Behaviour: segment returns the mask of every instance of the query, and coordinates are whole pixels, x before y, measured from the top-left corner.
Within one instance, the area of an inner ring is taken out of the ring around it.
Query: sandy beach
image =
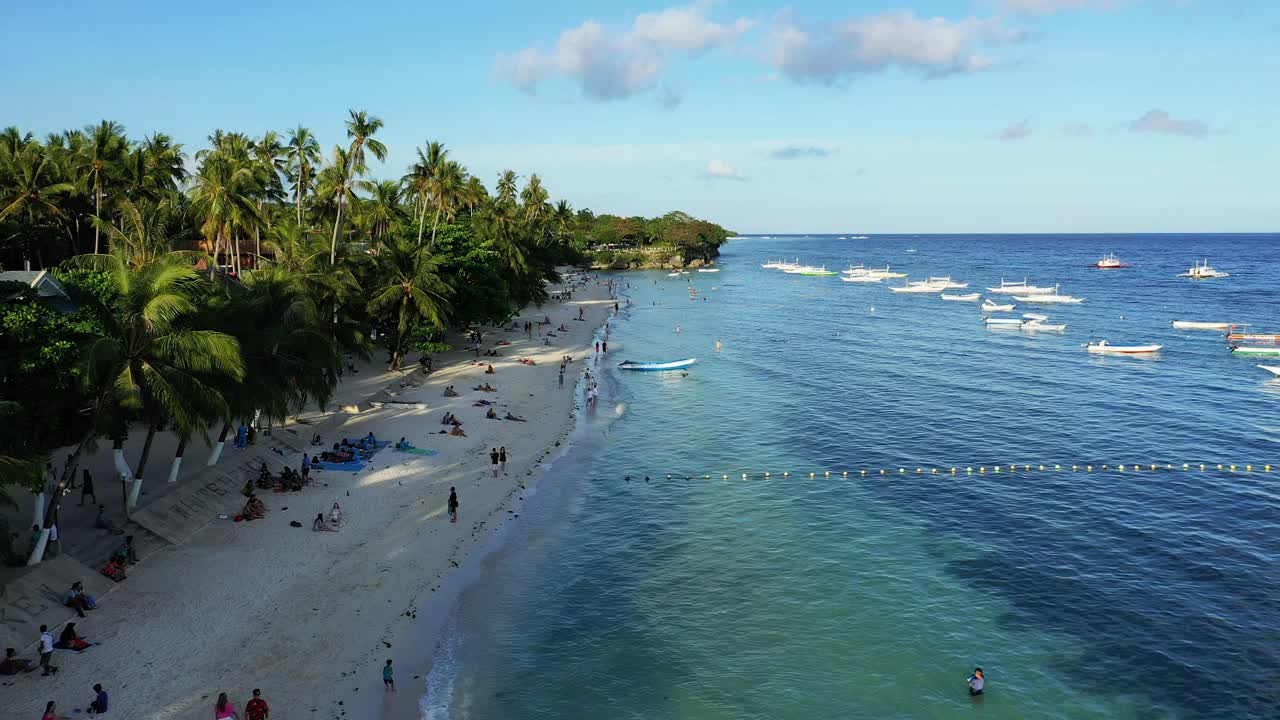
[[[458,350],[437,356],[435,373],[393,373],[386,388],[364,376],[348,378],[370,392],[360,412],[311,418],[326,444],[373,433],[381,440],[405,440],[437,454],[426,456],[382,449],[361,472],[312,471],[312,484],[300,493],[260,493],[270,511],[265,519],[249,522],[216,519],[185,542],[146,556],[77,628],[102,645],[82,654],[55,653],[60,672],[50,679],[35,673],[8,678],[0,692],[7,717],[36,717],[50,698],[58,701],[60,713],[73,715],[87,706],[94,683],[102,683],[112,695],[111,717],[208,719],[217,693],[225,691],[241,711],[253,688],[261,688],[274,717],[351,718],[415,718],[437,632],[478,547],[505,523],[518,522],[521,502],[570,433],[580,398],[574,387],[593,361],[593,338],[615,309],[608,286],[595,280],[574,291],[573,299],[526,310],[518,321],[551,320],[531,333],[486,327],[482,345],[503,352],[496,359]],[[311,532],[311,520],[339,502],[346,517],[339,532]],[[384,693],[380,672],[388,657],[394,661],[398,693]],[[440,433],[446,411],[460,418],[466,438]],[[452,524],[445,509],[450,487],[458,488],[460,519]],[[493,477],[489,451],[506,446],[506,470]],[[487,419],[479,400],[488,400],[500,418],[509,413],[527,422]],[[559,383],[559,360],[564,354],[574,358]],[[301,451],[276,463],[299,466]],[[148,472],[152,483],[163,483],[163,470]],[[445,387],[454,386],[461,397],[444,397]],[[497,392],[472,390],[487,381]]]

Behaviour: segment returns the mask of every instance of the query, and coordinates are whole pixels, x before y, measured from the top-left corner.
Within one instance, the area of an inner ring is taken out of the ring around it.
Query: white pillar
[[[205,466],[212,466],[216,465],[219,459],[225,445],[225,440],[221,440],[216,442],[211,451],[208,459]]]
[[[179,469],[182,462],[182,456],[175,456],[173,460],[169,474],[168,483],[176,483],[178,479]]]
[[[143,482],[142,478],[133,478],[128,498],[128,509],[131,510],[136,508]]]
[[[34,495],[33,512],[31,525],[43,525],[45,510],[45,494],[42,492]]]

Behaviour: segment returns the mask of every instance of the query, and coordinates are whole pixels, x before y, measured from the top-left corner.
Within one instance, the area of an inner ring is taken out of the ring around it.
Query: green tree
[[[449,288],[438,274],[439,262],[429,249],[400,240],[386,247],[378,257],[379,285],[370,290],[369,312],[383,325],[390,354],[390,369],[399,369],[402,365],[407,351],[425,323],[437,328],[446,326]]]

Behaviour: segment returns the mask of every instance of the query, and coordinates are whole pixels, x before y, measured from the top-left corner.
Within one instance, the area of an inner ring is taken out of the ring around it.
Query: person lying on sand
[[[491,406],[487,411],[485,417],[488,419],[498,419],[497,415]]]
[[[484,407],[492,405],[493,403],[492,401],[484,400],[478,400],[473,403],[473,407]]]
[[[496,388],[491,386],[487,383],[472,388],[477,391],[490,392],[495,392],[498,390]]]
[[[450,435],[455,436],[462,437],[466,437],[465,433],[462,429],[460,425],[457,425],[450,433]]]
[[[519,359],[520,363],[532,366],[537,364],[534,360],[529,358],[523,358]]]
[[[325,520],[323,513],[318,513],[317,516],[313,522],[312,530],[318,532],[324,531],[331,532],[337,532],[336,528],[330,526]]]
[[[513,415],[508,411],[504,419],[509,421],[526,422],[527,420],[523,418]]]

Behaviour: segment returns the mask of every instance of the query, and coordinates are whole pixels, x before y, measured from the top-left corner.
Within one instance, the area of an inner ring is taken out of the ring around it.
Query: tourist
[[[248,499],[242,511],[241,515],[244,520],[264,519],[267,510],[265,506],[260,499],[258,499],[254,493],[250,492]]]
[[[490,454],[493,477],[497,478],[499,466],[499,454],[497,448],[492,448]],[[496,417],[491,408],[489,411],[491,417]]]
[[[240,717],[233,703],[228,700],[228,696],[225,692],[221,692],[218,696],[215,705],[215,720],[222,720],[229,719],[240,720]]]
[[[973,674],[967,681],[969,693],[970,697],[983,695],[985,683],[983,670],[979,667],[974,670]]]
[[[93,498],[93,502],[97,504],[97,500],[94,488],[92,476],[90,471],[87,467],[82,469],[83,476],[79,506],[83,506],[87,497]]]
[[[47,703],[45,712],[42,716],[41,720],[70,720],[65,716],[57,715],[55,701],[50,700]]]
[[[603,341],[601,344],[601,349],[603,353],[607,353],[607,341]]]
[[[86,618],[85,611],[96,609],[97,605],[96,601],[93,597],[86,594],[83,590],[82,582],[76,580],[62,598],[65,606],[71,607],[77,611],[79,617]]]
[[[486,413],[486,419],[499,419],[493,408],[489,407]]]
[[[267,702],[261,698],[261,690],[256,688],[252,692],[252,698],[246,703],[245,710],[245,716],[246,720],[268,720],[270,711]]]
[[[394,673],[391,659],[388,658],[382,672],[384,685],[384,691],[388,691],[395,692],[394,679]]]
[[[451,519],[451,522],[456,523],[458,518],[458,513],[459,503],[455,488],[451,486],[450,491],[450,495],[448,499],[448,512]]]
[[[68,622],[64,627],[58,641],[54,646],[55,648],[80,652],[94,645],[78,635],[75,629],[76,623],[72,622]]]
[[[127,579],[127,572],[125,566],[120,563],[113,557],[107,561],[106,565],[100,570],[100,574],[105,576],[116,582],[121,582]]]
[[[51,659],[54,647],[54,641],[46,625],[40,625],[39,650],[39,665],[42,669],[42,676],[47,676],[56,673],[59,667],[51,665]]]
[[[597,341],[594,344],[594,352],[599,354],[600,350],[600,343],[601,342]]]
[[[509,421],[526,422],[526,419],[521,417],[515,416],[508,411],[504,419]]]
[[[495,374],[495,371],[492,365],[488,365],[485,374]]]
[[[19,659],[16,654],[16,649],[12,648],[7,648],[5,652],[5,658],[0,664],[0,675],[9,676],[15,675],[19,673],[31,672],[35,670],[37,666],[32,660],[26,659]]]
[[[139,562],[139,556],[134,545],[134,535],[126,535],[123,543],[115,552],[115,556],[120,564],[135,564]]]
[[[335,502],[331,510],[329,517],[329,522],[332,527],[336,528],[341,526],[343,519],[343,513],[338,503]]]
[[[313,522],[312,530],[316,532],[326,531],[331,532],[336,532],[337,528],[331,527],[325,520],[323,512],[317,514],[317,516]]]
[[[304,452],[301,464],[301,472],[304,482],[309,479],[309,474],[311,469],[312,461],[308,454]]]
[[[463,437],[467,437],[465,432],[461,428],[460,424],[453,426],[453,430],[448,433],[452,436]]]
[[[505,466],[507,461],[507,452],[505,446],[502,446],[499,450],[499,462],[501,471],[506,474]],[[513,416],[508,412],[507,419],[512,419]]]
[[[93,688],[95,695],[94,700],[90,702],[87,710],[89,715],[101,714],[107,712],[109,708],[109,696],[101,684],[94,684]]]
[[[94,525],[96,529],[106,530],[114,534],[120,535],[124,533],[124,530],[116,526],[107,519],[106,514],[105,505],[100,503]]]

